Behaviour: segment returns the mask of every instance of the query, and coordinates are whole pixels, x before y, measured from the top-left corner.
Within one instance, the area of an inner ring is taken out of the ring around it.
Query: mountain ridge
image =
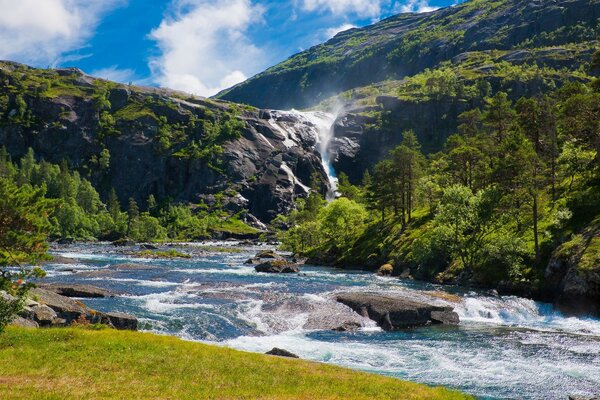
[[[398,14],[373,25],[343,32],[327,42],[295,55],[238,85],[219,93],[217,98],[253,105],[263,108],[306,108],[343,91],[391,79],[398,79],[416,74],[468,51],[505,50],[534,47],[542,42],[545,46],[566,44],[583,40],[595,40],[599,33],[597,20],[600,16],[600,0],[565,0],[543,1],[506,0],[492,1],[471,0],[461,4],[422,14]]]

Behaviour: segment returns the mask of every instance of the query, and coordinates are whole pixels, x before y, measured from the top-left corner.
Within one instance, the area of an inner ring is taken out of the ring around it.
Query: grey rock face
[[[457,325],[459,322],[459,316],[454,312],[452,307],[442,307],[429,304],[375,294],[363,293],[347,293],[336,296],[337,301],[348,306],[361,315],[367,317],[376,322],[379,326],[385,330],[390,331],[412,327],[436,324]]]
[[[115,328],[119,330],[137,330],[138,326],[138,319],[130,315],[124,313],[114,312],[108,313],[100,313],[100,321]]]
[[[31,291],[31,295],[38,300],[40,304],[30,308],[29,312],[34,320],[41,326],[52,326],[70,324],[83,318],[92,323],[97,323],[106,324],[118,329],[136,330],[138,325],[137,319],[132,316],[118,312],[104,313],[98,312],[90,309],[82,303],[48,290],[40,288],[36,288]]]
[[[204,128],[200,124],[176,144],[164,151],[157,151],[157,133],[160,126],[156,118],[142,115],[130,120],[118,118],[114,128],[117,133],[107,136],[102,133],[99,124],[99,111],[93,100],[67,95],[52,97],[25,95],[24,99],[35,123],[27,126],[4,118],[9,112],[0,108],[0,145],[4,145],[14,159],[18,159],[31,147],[39,158],[57,164],[65,159],[91,181],[105,200],[111,187],[115,188],[121,201],[132,197],[143,207],[149,195],[153,194],[159,202],[168,198],[183,204],[215,203],[217,194],[224,208],[233,212],[248,210],[247,220],[255,226],[264,227],[260,221],[268,222],[280,214],[289,211],[298,197],[306,196],[312,174],[317,174],[323,182],[328,182],[319,154],[315,147],[317,141],[312,131],[293,113],[244,109],[235,116],[242,121],[241,138],[226,140],[220,144],[223,150],[218,168],[203,158],[183,157],[176,154],[202,137]],[[201,99],[182,100],[182,93],[161,89],[154,90],[115,84],[108,97],[113,115],[132,105],[145,104],[159,118],[166,117],[169,124],[186,124],[190,114],[201,120],[209,113],[220,115],[231,112],[231,104]],[[19,68],[32,76],[42,71],[4,62],[0,67],[0,95],[9,95],[11,80],[19,79],[20,74],[11,74],[10,68]],[[64,70],[61,74],[71,76],[80,89],[95,84],[93,78],[83,75],[80,71]],[[89,162],[98,156],[104,147],[110,152],[110,168],[101,172]]]
[[[107,290],[90,285],[78,284],[41,284],[40,287],[44,289],[58,294],[67,297],[90,298],[99,298],[114,297],[115,295]]]

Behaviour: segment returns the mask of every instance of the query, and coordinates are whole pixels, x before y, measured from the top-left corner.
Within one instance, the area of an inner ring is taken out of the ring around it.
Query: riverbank
[[[305,360],[321,362],[424,384],[447,387],[487,399],[513,399],[566,398],[570,394],[592,397],[600,383],[600,321],[595,319],[570,318],[557,313],[551,305],[511,296],[499,296],[487,291],[472,291],[457,287],[445,287],[414,281],[382,277],[362,271],[350,271],[312,265],[302,265],[298,274],[260,274],[246,261],[262,251],[271,250],[273,246],[235,245],[229,243],[218,242],[201,244],[175,245],[172,249],[189,254],[192,258],[150,259],[137,256],[139,245],[117,248],[109,244],[77,244],[52,247],[56,260],[45,266],[48,275],[44,284],[77,284],[97,286],[118,296],[114,297],[82,299],[87,306],[101,312],[121,312],[135,316],[139,322],[139,329],[255,353],[264,353],[276,347],[290,351]],[[335,299],[341,294],[365,292],[453,307],[460,317],[459,326],[432,325],[413,329],[387,332]],[[216,247],[221,251],[208,251],[207,246]],[[347,326],[358,328],[349,330],[336,329]],[[237,251],[224,252],[231,247]]]
[[[472,399],[469,396],[443,388],[436,388],[317,363],[242,352],[225,348],[184,341],[176,338],[145,333],[109,330],[61,329],[33,329],[9,328],[0,338],[0,398],[5,399],[201,399],[386,399],[394,398],[413,399]]]

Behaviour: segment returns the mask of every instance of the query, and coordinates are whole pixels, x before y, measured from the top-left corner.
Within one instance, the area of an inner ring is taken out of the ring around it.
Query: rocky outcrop
[[[107,290],[90,285],[82,284],[60,284],[42,284],[38,286],[41,288],[53,292],[62,296],[80,298],[101,298],[114,297],[115,294]]]
[[[110,135],[102,130],[96,97],[102,95],[107,83],[85,75],[79,70],[40,70],[9,62],[0,62],[0,146],[5,146],[15,161],[31,147],[39,158],[57,164],[65,160],[90,180],[105,200],[112,186],[122,201],[132,197],[143,207],[151,193],[159,201],[170,199],[176,203],[193,204],[204,203],[210,207],[222,207],[231,212],[249,212],[244,219],[258,226],[290,210],[297,197],[306,196],[313,174],[320,176],[322,182],[328,182],[316,145],[315,131],[294,113],[272,112],[234,106],[228,103],[208,100],[165,89],[151,89],[110,83],[108,97],[111,107],[108,111],[114,120]],[[47,80],[57,86],[64,85],[70,88],[42,95],[25,81],[27,76]],[[27,123],[10,117],[16,106],[14,87],[22,88],[18,94],[26,104],[27,113],[31,116]],[[191,151],[204,143],[210,127],[216,127],[212,135],[220,135],[218,146],[202,155]],[[228,118],[233,118],[240,123],[231,134],[222,133],[220,124]],[[110,157],[109,168],[99,168],[94,162],[103,150],[108,150]],[[170,137],[168,144],[160,143],[160,134],[166,131],[178,138]]]
[[[298,358],[300,357],[284,349],[277,348],[273,348],[273,349],[265,353],[265,354],[270,355],[289,358]]]
[[[57,316],[63,319],[68,323],[76,320],[81,316],[87,316],[90,312],[87,306],[80,302],[58,294],[57,293],[39,288],[31,289],[30,297],[41,305],[44,305],[50,308],[56,312]]]
[[[570,314],[589,314],[600,316],[600,220],[598,218],[580,234],[575,236],[555,250],[545,272],[544,289],[546,298],[554,303],[557,308]]]
[[[124,313],[114,312],[110,312],[108,313],[97,313],[99,318],[100,322],[119,330],[138,330],[138,319],[130,315]]]
[[[83,303],[61,295],[55,292],[41,288],[36,288],[31,290],[29,299],[19,317],[15,322],[20,326],[43,327],[50,327],[84,323],[91,323],[104,324],[115,328],[125,330],[137,330],[138,322],[136,318],[126,314],[115,312],[110,312],[106,313],[93,310],[89,308]]]
[[[400,298],[367,293],[348,293],[335,296],[337,301],[349,307],[362,316],[367,317],[374,321],[384,330],[390,331],[413,327],[438,324],[451,325],[456,325],[460,322],[458,314],[454,312],[452,307],[438,306]]]
[[[300,272],[298,265],[283,259],[276,259],[278,260],[267,261],[255,267],[256,272],[263,273],[277,273],[281,274],[298,273]]]

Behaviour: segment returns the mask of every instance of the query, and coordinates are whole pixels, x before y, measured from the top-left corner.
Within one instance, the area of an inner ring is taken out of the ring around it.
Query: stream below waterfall
[[[267,247],[234,247],[229,243],[212,243],[219,246],[232,246],[232,253],[191,244],[181,249],[194,255],[191,259],[169,260],[148,260],[123,253],[138,251],[137,247],[118,249],[108,244],[82,244],[54,247],[52,252],[67,259],[47,266],[48,282],[85,283],[109,289],[122,295],[114,298],[82,300],[90,307],[103,311],[119,311],[138,316],[143,330],[254,352],[265,352],[274,347],[284,348],[303,358],[434,385],[442,385],[465,391],[484,399],[566,399],[568,395],[600,395],[600,319],[564,317],[549,305],[517,297],[503,297],[453,288],[450,296],[441,291],[441,287],[430,284],[379,277],[369,273],[305,265],[299,275],[279,275],[259,274],[243,262]],[[436,326],[386,333],[332,299],[335,292],[367,291],[420,299],[424,296],[439,303],[452,305],[462,318],[459,327]],[[349,319],[358,319],[363,328],[355,332],[336,332],[330,328]]]

